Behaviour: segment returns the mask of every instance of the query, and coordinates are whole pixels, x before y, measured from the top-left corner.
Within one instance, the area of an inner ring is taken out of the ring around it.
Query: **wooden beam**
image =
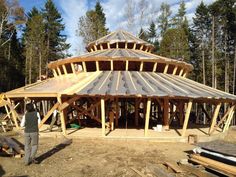
[[[185,73],[184,71],[183,77],[186,78],[187,74],[187,70]]]
[[[209,129],[208,133],[210,136],[210,134],[214,127],[216,123],[217,116],[218,116],[221,105],[221,103],[218,103],[216,107],[215,108],[214,113],[212,119],[211,125]]]
[[[202,104],[200,104],[200,108],[201,107],[203,112],[206,116],[208,120],[212,120],[211,119],[209,115]]]
[[[172,75],[175,75],[178,67],[176,65],[173,71]]]
[[[117,41],[116,45],[116,49],[118,49],[119,48],[118,43]]]
[[[144,45],[142,44],[140,48],[140,50],[142,50]]]
[[[145,52],[147,52],[149,48],[147,46]]]
[[[60,104],[58,101],[55,105],[54,103],[54,106],[49,110],[40,123],[39,127],[38,125],[39,129],[42,127],[42,126],[47,120],[51,115],[58,107]]]
[[[101,43],[100,45],[100,49],[103,50],[103,47]]]
[[[73,63],[71,63],[71,67],[73,74],[76,74],[75,68]]]
[[[153,72],[155,72],[157,68],[157,62],[155,62],[153,68]]]
[[[109,42],[107,43],[108,49],[110,49],[110,43]]]
[[[127,47],[128,43],[126,41],[125,43],[125,49],[127,49]]]
[[[105,124],[105,103],[104,99],[101,99],[101,112],[102,126],[102,136],[104,137],[106,135]]]
[[[65,117],[64,116],[63,109],[59,110],[59,111],[61,123],[62,133],[65,135],[67,135],[66,128]],[[62,104],[62,100],[60,94],[57,98],[58,101],[61,106]]]
[[[143,62],[142,60],[140,67],[140,71],[143,71]]]
[[[66,108],[72,103],[74,102],[80,98],[80,96],[75,96],[70,99],[61,104],[60,105],[58,109],[60,111]]]
[[[99,64],[97,60],[96,62],[96,71],[100,71],[99,66]]]
[[[186,131],[188,123],[188,121],[189,119],[192,106],[192,101],[191,99],[188,103],[187,109],[185,115],[184,126],[183,124],[182,136],[181,134],[182,137],[185,136]]]
[[[151,100],[152,99],[148,98],[146,111],[145,120],[145,129],[144,134],[146,138],[148,134],[149,122],[150,116],[151,104]]]
[[[134,51],[136,47],[136,43],[134,43],[133,47]]]
[[[19,126],[17,120],[17,116],[19,118],[18,114],[17,113],[11,103],[11,100],[8,98],[7,97],[8,104],[9,102],[8,107],[9,107],[11,112],[12,112],[13,120],[16,126],[16,128],[20,129],[19,128]]]
[[[129,65],[129,61],[127,59],[126,61],[126,71],[128,71]]]
[[[163,112],[164,116],[163,114],[163,122],[164,128],[168,130],[169,128],[169,100],[166,98],[164,98],[164,103],[163,106],[164,106],[163,110],[164,108]]]
[[[68,74],[66,69],[65,65],[62,65],[64,73],[66,76]]]
[[[139,102],[137,98],[135,100],[135,126],[137,127],[139,123],[138,120],[139,122]]]
[[[164,67],[164,72],[162,73],[166,74],[168,70],[169,64],[166,64],[165,69]]]

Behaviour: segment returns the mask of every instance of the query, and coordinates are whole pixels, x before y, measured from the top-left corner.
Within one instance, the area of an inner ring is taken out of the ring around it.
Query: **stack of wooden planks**
[[[13,138],[2,136],[0,136],[0,155],[3,154],[1,155],[6,155],[13,156],[17,158],[19,158],[23,156],[24,155],[24,151],[22,145],[20,145],[18,141],[17,141]]]
[[[191,154],[189,160],[190,161],[196,164],[202,165],[203,166],[207,169],[214,171],[223,175],[230,176],[236,176],[236,144],[218,140],[216,141],[204,143],[199,143],[197,144],[198,148],[193,149],[194,154]]]

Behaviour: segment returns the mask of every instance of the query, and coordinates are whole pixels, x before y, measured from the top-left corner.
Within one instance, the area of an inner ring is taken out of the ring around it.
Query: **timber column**
[[[163,109],[164,110],[163,113],[164,114],[163,117],[163,124],[164,130],[169,130],[169,100],[166,98],[164,98],[164,102]]]

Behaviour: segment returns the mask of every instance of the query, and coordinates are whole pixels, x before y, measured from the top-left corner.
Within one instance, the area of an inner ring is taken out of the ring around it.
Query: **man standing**
[[[25,127],[24,133],[25,132],[24,136],[25,140],[25,165],[30,165],[28,164],[33,163],[37,164],[38,163],[35,159],[35,157],[38,147],[39,132],[38,125],[39,125],[41,120],[40,117],[39,113],[35,110],[33,105],[32,103],[28,103],[26,106],[26,112],[22,119],[21,123],[21,127]]]

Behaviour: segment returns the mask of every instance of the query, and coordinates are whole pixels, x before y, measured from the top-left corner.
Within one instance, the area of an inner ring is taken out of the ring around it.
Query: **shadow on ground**
[[[54,147],[48,151],[42,154],[38,157],[37,156],[36,160],[39,161],[39,163],[43,162],[43,161],[56,153],[60,151],[71,144],[72,143],[72,139],[68,139],[59,144]]]

